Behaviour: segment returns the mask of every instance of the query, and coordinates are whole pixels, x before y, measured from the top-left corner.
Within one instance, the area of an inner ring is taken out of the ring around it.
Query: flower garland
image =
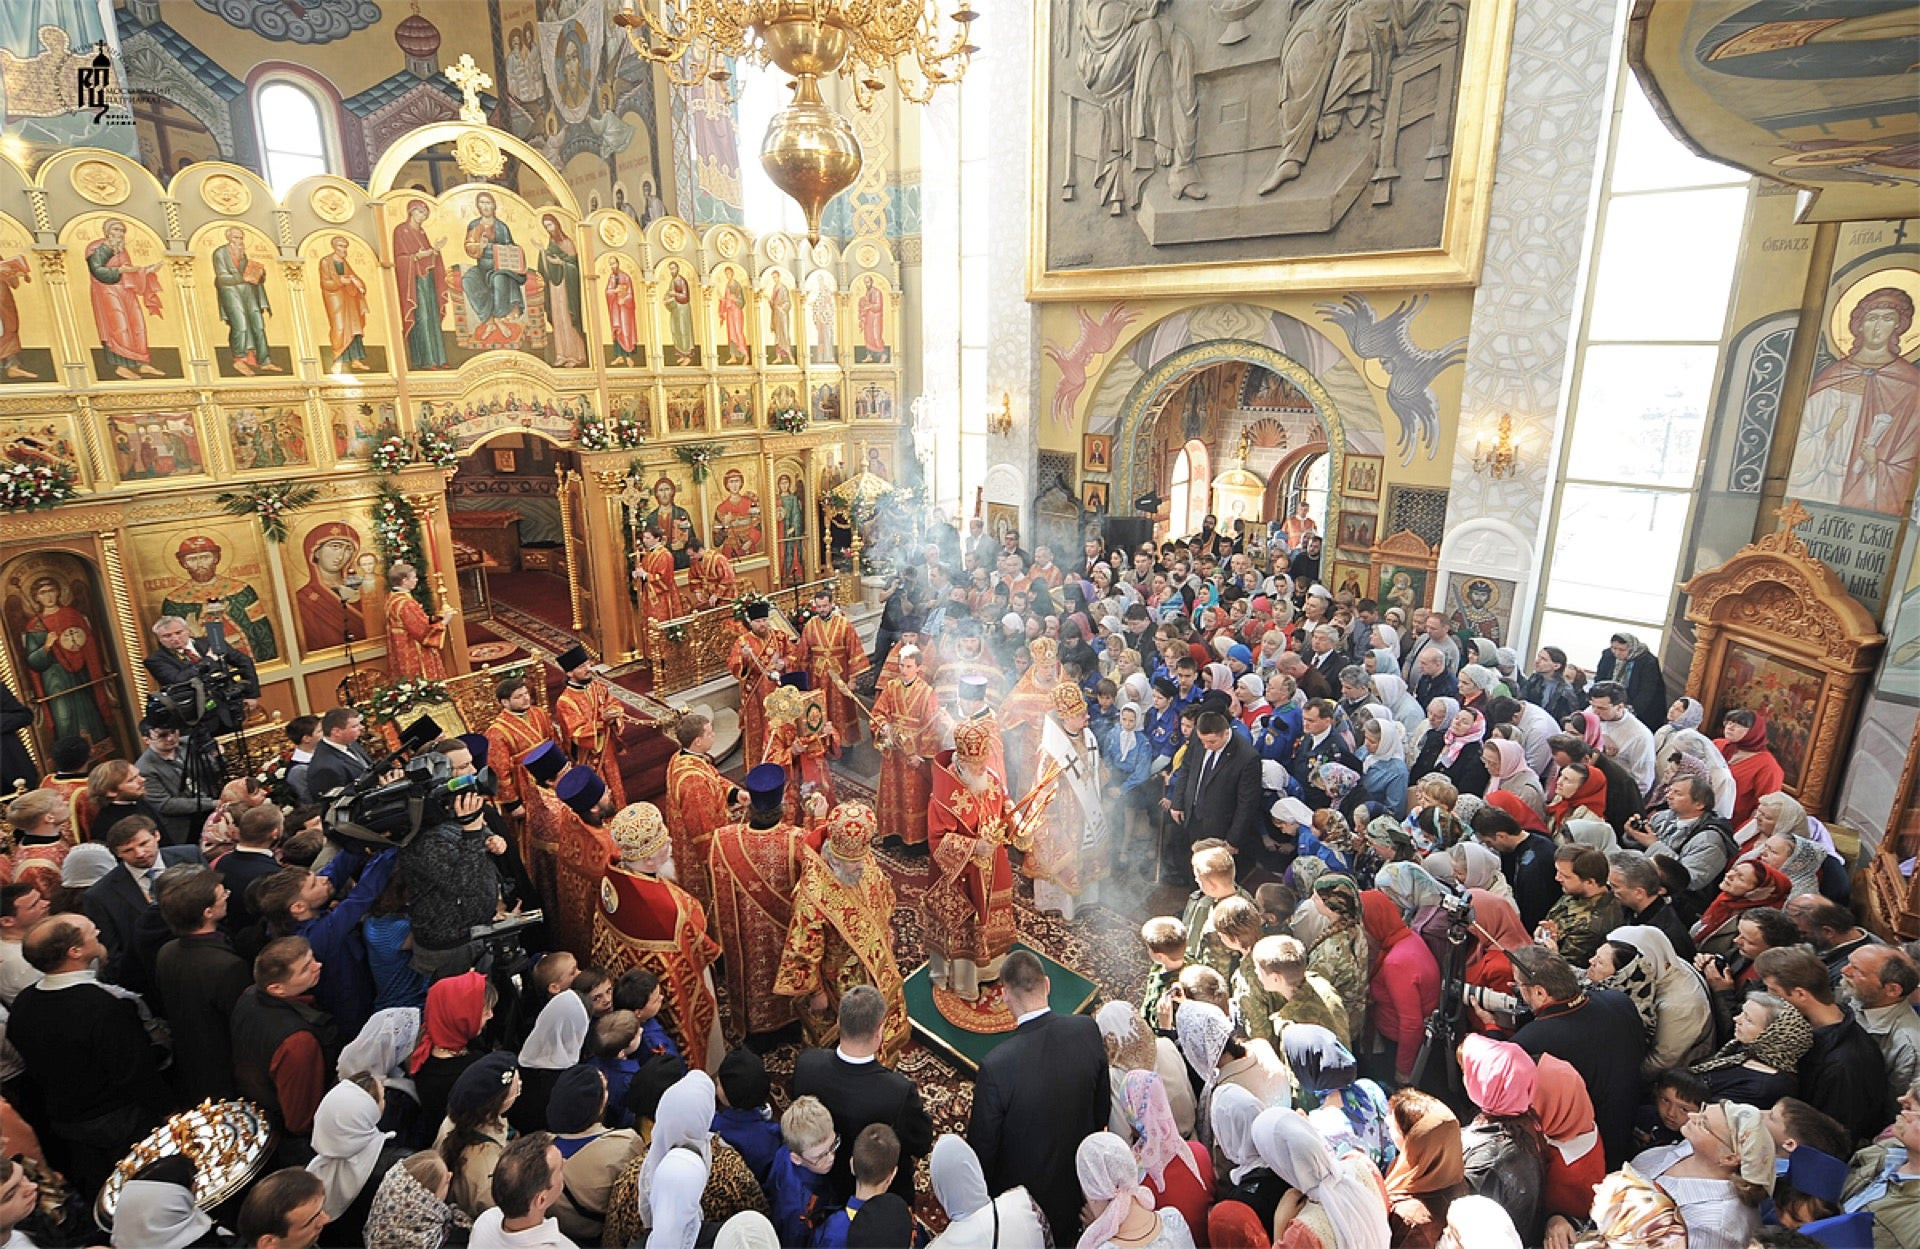
[[[373,526],[375,545],[383,564],[390,568],[395,562],[406,562],[423,571],[427,566],[424,554],[424,534],[417,512],[413,506],[391,482],[382,480],[373,510]],[[422,575],[412,593],[430,613],[435,608]]]
[[[378,688],[371,694],[362,710],[371,719],[388,722],[397,721],[398,717],[420,704],[450,702],[450,696],[444,682],[420,678],[403,680]]]
[[[371,458],[376,471],[382,474],[392,474],[407,466],[412,461],[412,447],[410,441],[402,435],[394,434],[386,438],[374,448]]]
[[[579,442],[583,449],[594,451],[632,449],[645,445],[645,436],[640,422],[632,417],[619,417],[612,420],[583,419],[580,426]]]
[[[292,789],[289,778],[292,765],[292,748],[288,747],[266,764],[253,778],[266,789],[271,803],[284,808],[300,805],[298,798]]]
[[[0,465],[0,508],[10,511],[50,508],[73,497],[77,492],[78,471],[72,464],[7,462]]]
[[[320,495],[317,487],[289,482],[271,482],[250,486],[242,490],[223,492],[216,496],[216,501],[229,515],[258,517],[266,539],[276,544],[284,543],[288,535],[287,518],[289,513],[312,504]]]
[[[423,426],[417,437],[417,447],[420,458],[432,466],[444,469],[457,467],[461,457],[454,439],[441,430]]]
[[[805,432],[811,423],[809,414],[796,404],[771,413],[770,424],[772,428],[780,432],[790,434],[799,434]]]
[[[724,450],[724,443],[688,443],[675,448],[676,457],[691,467],[694,485],[703,484],[710,476],[712,463]]]
[[[682,644],[687,640],[688,634],[687,626],[675,623],[662,626],[662,635],[667,641],[677,645]]]

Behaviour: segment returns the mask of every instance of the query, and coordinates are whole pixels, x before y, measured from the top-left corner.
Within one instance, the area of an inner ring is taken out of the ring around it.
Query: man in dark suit
[[[1301,796],[1308,806],[1316,810],[1332,805],[1329,796],[1313,782],[1314,774],[1322,764],[1333,762],[1342,764],[1359,773],[1363,765],[1354,754],[1350,744],[1335,723],[1336,708],[1326,699],[1312,699],[1302,709],[1302,731],[1289,769],[1303,791]]]
[[[1111,1089],[1104,1043],[1095,1022],[1087,1016],[1054,1014],[1049,1008],[1050,983],[1040,959],[1029,951],[1017,949],[1006,957],[1001,976],[1006,1004],[1017,1020],[1017,1029],[983,1059],[977,1078],[967,1138],[979,1158],[991,1193],[997,1194],[1024,1184],[1047,1218],[1058,1242],[1075,1237],[1084,1200],[1074,1164],[1080,1140],[1104,1128],[1109,1118]]]
[[[83,912],[94,922],[109,955],[100,969],[101,980],[123,984],[141,934],[143,920],[154,910],[153,888],[162,870],[178,864],[205,864],[198,845],[162,847],[157,824],[144,816],[129,816],[106,830],[104,843],[118,861],[115,868],[85,891],[81,904]]]
[[[265,804],[242,813],[236,823],[237,844],[230,852],[222,856],[213,869],[229,893],[222,929],[230,935],[236,935],[258,922],[259,916],[251,904],[249,891],[256,882],[278,872],[282,866],[274,854],[274,847],[280,836],[284,818],[278,808]]]
[[[206,658],[219,658],[239,681],[244,711],[250,714],[258,705],[261,690],[253,660],[226,642],[218,613],[206,617],[206,635],[199,643],[194,641],[188,622],[177,616],[164,616],[154,624],[153,631],[159,646],[146,656],[144,664],[159,689],[207,676]],[[236,731],[241,724],[237,721],[216,725],[220,733]]]
[[[20,733],[32,727],[34,718],[32,710],[21,702],[10,687],[0,683],[0,787],[11,794],[17,780],[30,790],[39,786],[40,775]]]
[[[1330,690],[1338,690],[1340,671],[1352,660],[1341,647],[1340,631],[1330,623],[1315,626],[1310,637],[1310,650],[1305,657],[1310,668],[1327,682]]]
[[[1241,850],[1257,847],[1261,833],[1261,758],[1252,743],[1234,732],[1227,716],[1216,710],[1205,710],[1195,721],[1196,744],[1188,749],[1173,796],[1172,815],[1192,841],[1205,837],[1224,837]]]
[[[855,1191],[849,1162],[855,1141],[863,1129],[876,1122],[888,1125],[899,1137],[901,1154],[891,1191],[910,1201],[913,1189],[914,1160],[930,1152],[934,1129],[915,1085],[906,1077],[879,1062],[887,1003],[881,992],[865,984],[848,990],[839,1007],[840,1038],[837,1049],[807,1049],[797,1057],[792,1085],[794,1097],[814,1095],[829,1109],[839,1141],[828,1180],[842,1202]]]
[[[372,759],[358,743],[363,727],[361,714],[350,707],[334,707],[322,717],[320,741],[316,745],[307,776],[310,791],[317,800],[339,787],[356,780],[368,770]]]

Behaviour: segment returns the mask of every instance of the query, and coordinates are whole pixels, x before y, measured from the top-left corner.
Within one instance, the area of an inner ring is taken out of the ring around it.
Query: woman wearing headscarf
[[[1441,987],[1439,967],[1425,942],[1416,938],[1391,899],[1374,889],[1361,894],[1363,923],[1372,955],[1368,994],[1375,1035],[1380,1045],[1379,1072],[1391,1075],[1398,1086],[1410,1083],[1427,1020],[1440,1003]]]
[[[1441,770],[1440,758],[1447,746],[1452,724],[1461,709],[1458,700],[1450,697],[1436,697],[1426,703],[1427,710],[1410,770],[1412,777],[1421,778]]]
[[[457,1231],[471,1227],[471,1220],[448,1201],[451,1176],[443,1161],[432,1150],[413,1154],[389,1169],[376,1190],[364,1229],[365,1249],[442,1249]]]
[[[1274,1212],[1287,1187],[1262,1160],[1252,1141],[1252,1126],[1259,1116],[1270,1108],[1243,1087],[1229,1085],[1220,1088],[1211,1106],[1210,1125],[1213,1135],[1213,1155],[1216,1172],[1215,1203],[1208,1222],[1208,1240],[1215,1249],[1222,1249],[1222,1238],[1213,1231],[1222,1218],[1235,1222],[1238,1213],[1222,1207],[1236,1207],[1250,1212],[1259,1231],[1259,1244],[1265,1245],[1273,1220]]]
[[[1494,670],[1478,662],[1463,665],[1456,675],[1456,684],[1463,709],[1477,710],[1483,714],[1496,689],[1503,689]]]
[[[141,1167],[122,1187],[114,1215],[111,1239],[114,1249],[192,1249],[225,1243],[210,1217],[198,1208],[194,1198],[195,1166],[185,1155],[172,1154]],[[24,1240],[24,1233],[7,1241]]]
[[[1601,770],[1586,763],[1572,762],[1561,768],[1555,782],[1555,794],[1547,809],[1549,835],[1558,840],[1569,822],[1577,820],[1604,820],[1607,806],[1608,780]]]
[[[1736,785],[1736,796],[1731,821],[1736,830],[1742,828],[1752,816],[1756,804],[1761,797],[1780,791],[1784,783],[1784,771],[1769,747],[1766,716],[1748,710],[1733,710],[1726,713],[1723,722],[1723,738],[1714,740],[1713,744],[1725,760]]]
[[[1775,1182],[1775,1148],[1759,1109],[1730,1102],[1717,1102],[1692,1115],[1682,1130],[1682,1143],[1646,1150],[1631,1160],[1631,1169],[1654,1183],[1673,1200],[1686,1227],[1686,1249],[1745,1249],[1760,1223],[1759,1206]]]
[[[1364,726],[1363,735],[1366,754],[1356,795],[1372,809],[1386,813],[1396,822],[1405,818],[1407,811],[1408,768],[1404,756],[1404,728],[1382,707],[1371,704],[1377,714]]]
[[[1532,943],[1514,902],[1483,889],[1469,889],[1468,894],[1472,906],[1473,924],[1467,964],[1462,973],[1464,982],[1500,994],[1512,994],[1513,988],[1511,953]],[[1485,1030],[1486,1022],[1475,1010],[1468,1016],[1476,1030]]]
[[[1487,738],[1482,745],[1482,761],[1489,775],[1486,797],[1491,800],[1494,793],[1507,792],[1518,798],[1543,821],[1546,813],[1546,802],[1540,779],[1528,765],[1524,748],[1517,742],[1498,736]]]
[[[1522,1240],[1512,1215],[1493,1200],[1477,1195],[1469,1195],[1450,1204],[1445,1227],[1449,1243],[1458,1246],[1472,1246],[1476,1249],[1522,1249]]]
[[[1755,860],[1781,873],[1788,881],[1787,897],[1822,893],[1821,883],[1822,869],[1828,857],[1822,847],[1807,838],[1774,834],[1762,842]],[[1779,906],[1784,904],[1776,902],[1769,905]]]
[[[1190,1001],[1181,1003],[1176,1018],[1176,1031],[1183,1056],[1202,1084],[1197,1106],[1197,1124],[1211,1129],[1210,1100],[1218,1088],[1234,1084],[1246,1089],[1266,1105],[1288,1105],[1292,1090],[1290,1073],[1271,1044],[1263,1040],[1246,1040],[1236,1035],[1233,1025],[1224,1012],[1210,1004]]]
[[[1453,883],[1464,889],[1483,889],[1509,901],[1515,901],[1512,887],[1503,874],[1498,853],[1474,840],[1465,840],[1454,843],[1446,853],[1451,863]]]
[[[1281,1048],[1298,1086],[1295,1105],[1306,1113],[1336,1152],[1348,1147],[1358,1149],[1382,1170],[1393,1163],[1397,1152],[1387,1126],[1388,1107],[1386,1094],[1374,1080],[1360,1078],[1355,1057],[1329,1029],[1313,1025],[1288,1025],[1281,1034]]]
[[[781,1249],[776,1229],[766,1215],[749,1210],[730,1217],[719,1229],[714,1240],[714,1249]]]
[[[569,989],[554,994],[539,1013],[532,1031],[520,1051],[518,1060],[525,1086],[512,1125],[521,1133],[544,1130],[548,1099],[561,1074],[581,1060],[581,1052],[591,1025],[590,1015],[582,998]]]
[[[1184,1059],[1173,1039],[1156,1035],[1135,1003],[1115,1000],[1105,1003],[1094,1015],[1107,1051],[1111,1089],[1110,1130],[1130,1141],[1132,1129],[1126,1115],[1122,1097],[1124,1079],[1133,1069],[1160,1073],[1179,1134],[1190,1137],[1195,1132],[1196,1106]]]
[[[1295,1190],[1282,1199],[1274,1217],[1276,1249],[1390,1249],[1390,1232],[1379,1172],[1362,1156],[1352,1152],[1336,1160],[1325,1139],[1305,1117],[1287,1109],[1270,1109],[1257,1118],[1251,1131],[1254,1144],[1265,1164]]]
[[[1733,1021],[1733,1036],[1717,1053],[1692,1067],[1693,1074],[1700,1077],[1716,1100],[1735,1101],[1767,1111],[1780,1100],[1798,1093],[1798,1065],[1815,1040],[1811,1024],[1797,1008],[1765,992],[1752,992]]]
[[[1651,726],[1663,723],[1667,703],[1664,681],[1657,658],[1644,643],[1631,633],[1619,632],[1612,636],[1609,648],[1600,658],[1594,670],[1594,683],[1614,681],[1624,686],[1634,714],[1643,725]]]
[[[1763,907],[1781,909],[1793,892],[1792,883],[1784,873],[1761,858],[1736,860],[1726,868],[1721,879],[1719,891],[1689,932],[1698,952],[1723,956],[1732,948],[1739,918],[1744,912]]]
[[[1388,708],[1393,717],[1403,728],[1403,752],[1410,760],[1417,752],[1420,740],[1427,728],[1426,714],[1412,697],[1404,680],[1394,671],[1383,671],[1372,677],[1372,685],[1379,702]]]
[[[1347,1015],[1350,1037],[1363,1037],[1368,1010],[1368,976],[1372,962],[1366,934],[1361,922],[1361,892],[1352,878],[1331,874],[1317,880],[1301,909],[1311,913],[1307,929],[1319,928],[1319,932],[1301,938],[1308,944],[1308,970],[1326,980],[1338,994]],[[1295,932],[1300,935],[1302,926],[1296,917]]]
[[[1462,1133],[1465,1179],[1475,1193],[1497,1200],[1511,1215],[1527,1244],[1538,1244],[1544,1219],[1545,1157],[1546,1143],[1532,1107],[1537,1074],[1533,1058],[1517,1045],[1470,1033],[1460,1045],[1459,1059],[1465,1091],[1479,1112]]]
[[[654,1119],[653,1132],[638,1180],[638,1205],[649,1249],[692,1249],[703,1223],[701,1199],[708,1181],[712,1157],[711,1126],[716,1104],[714,1085],[710,1077],[698,1070],[687,1073],[662,1097]]]
[[[1544,1209],[1547,1215],[1585,1218],[1593,1203],[1595,1188],[1607,1173],[1604,1150],[1599,1138],[1594,1108],[1583,1078],[1571,1064],[1549,1053],[1537,1056],[1532,1107],[1545,1141]]]
[[[336,1242],[323,1233],[323,1243],[358,1243],[381,1178],[405,1153],[400,1147],[388,1148],[394,1133],[380,1131],[383,1100],[352,1079],[343,1079],[326,1094],[316,1111],[311,1141],[315,1154],[306,1169],[320,1178],[325,1188],[325,1209],[329,1220],[348,1236],[346,1241]],[[358,1078],[373,1084],[372,1078],[363,1075]]]
[[[1075,1167],[1087,1205],[1094,1217],[1077,1242],[1077,1249],[1105,1249],[1109,1246],[1124,1246],[1128,1249],[1194,1249],[1195,1241],[1189,1226],[1176,1208],[1155,1209],[1152,1191],[1141,1183],[1140,1165],[1126,1145],[1112,1133],[1096,1132],[1082,1140],[1075,1155]]]
[[[1389,897],[1399,908],[1410,929],[1420,936],[1434,954],[1437,962],[1444,958],[1447,948],[1446,935],[1449,922],[1442,905],[1448,893],[1420,863],[1415,850],[1406,861],[1396,860],[1381,867],[1375,877],[1374,887]],[[1369,833],[1371,841],[1374,826],[1370,823]]]
[[[1704,720],[1705,708],[1699,701],[1690,697],[1681,697],[1669,706],[1664,723],[1654,730],[1655,758],[1665,761],[1671,752],[1671,743],[1674,735],[1682,731],[1697,730]]]
[[[1697,730],[1685,729],[1673,732],[1664,746],[1658,748],[1655,756],[1657,777],[1654,794],[1664,796],[1665,788],[1675,781],[1697,776],[1707,781],[1713,792],[1712,810],[1723,818],[1730,818],[1737,798],[1737,785],[1725,762],[1711,740]]]
[[[463,1071],[482,1055],[475,1041],[491,1017],[496,991],[481,972],[472,971],[433,982],[421,1015],[422,1027],[407,1065],[416,1086],[419,1109],[413,1141],[417,1146],[432,1142],[446,1114],[449,1093]]]
[[[1392,1242],[1396,1249],[1432,1249],[1440,1242],[1450,1203],[1471,1194],[1464,1176],[1461,1124],[1453,1112],[1443,1101],[1410,1087],[1394,1093],[1390,1103],[1389,1126],[1398,1155],[1385,1179]]]
[[[1165,1083],[1157,1073],[1137,1070],[1128,1073],[1122,1088],[1121,1103],[1132,1133],[1131,1146],[1157,1210],[1176,1209],[1190,1228],[1205,1228],[1207,1213],[1215,1199],[1215,1174],[1211,1156],[1205,1144],[1184,1140],[1173,1119]]]
[[[336,1066],[337,1075],[344,1080],[356,1074],[366,1074],[379,1081],[385,1090],[381,1128],[399,1134],[410,1134],[419,1113],[417,1084],[408,1071],[408,1065],[420,1038],[422,1010],[412,1007],[394,1007],[375,1012],[352,1041],[343,1048]]]
[[[983,1169],[971,1146],[961,1137],[948,1132],[935,1140],[929,1164],[932,1192],[949,1218],[946,1230],[932,1241],[928,1249],[1042,1249],[1050,1243],[1043,1215],[1024,1187],[1016,1186],[996,1197],[990,1196]]]
[[[463,1071],[448,1095],[448,1116],[434,1144],[451,1175],[449,1198],[471,1219],[494,1206],[491,1185],[493,1171],[512,1134],[506,1118],[522,1091],[522,1081],[511,1053],[495,1052],[480,1057]]]
[[[1653,1004],[1653,1021],[1649,1047],[1641,1070],[1646,1075],[1696,1061],[1709,1051],[1713,1037],[1712,1007],[1708,990],[1698,971],[1679,957],[1664,931],[1649,925],[1627,925],[1608,933],[1608,942],[1621,942],[1635,948],[1639,955],[1633,965],[1648,984]]]

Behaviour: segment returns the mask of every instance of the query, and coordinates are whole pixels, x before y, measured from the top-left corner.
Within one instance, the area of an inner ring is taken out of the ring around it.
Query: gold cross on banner
[[[486,123],[486,116],[479,100],[479,93],[493,86],[493,77],[477,66],[470,54],[463,53],[455,64],[443,71],[446,77],[462,90],[464,98],[459,115],[462,122],[478,125]]]

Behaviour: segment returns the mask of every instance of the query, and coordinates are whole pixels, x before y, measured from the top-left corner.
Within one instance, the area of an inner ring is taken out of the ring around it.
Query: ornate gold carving
[[[866,269],[874,268],[879,264],[880,256],[878,248],[871,242],[862,242],[856,252],[856,261],[859,267]]]
[[[64,281],[65,277],[65,252],[59,249],[40,249],[36,252],[43,275],[50,280]]]
[[[274,214],[281,246],[286,249],[291,249],[294,244],[293,230],[291,213],[283,209],[275,209]]]
[[[626,244],[630,236],[630,230],[627,221],[617,216],[610,216],[603,219],[599,226],[599,233],[603,242],[610,247],[620,247]]]
[[[740,250],[741,244],[738,235],[730,230],[723,229],[715,235],[715,249],[724,258],[732,259]]]
[[[676,222],[669,222],[661,229],[660,238],[663,246],[670,251],[677,252],[683,249],[686,244],[686,234],[683,228]]]
[[[70,173],[70,182],[76,192],[89,202],[104,206],[118,205],[126,200],[130,193],[130,183],[124,172],[115,165],[105,160],[91,159],[77,162]]]
[[[309,205],[316,217],[323,221],[337,225],[346,223],[353,216],[354,208],[352,197],[339,186],[324,185],[314,189],[309,198]]]
[[[42,233],[50,233],[53,229],[49,205],[49,197],[45,188],[34,187],[26,189],[33,217],[35,230]]]
[[[177,199],[169,197],[163,201],[163,205],[166,222],[168,239],[178,240],[183,237],[183,230],[181,206]]]
[[[579,631],[585,627],[582,607],[581,584],[578,554],[578,536],[574,525],[573,502],[581,487],[579,474],[563,468],[556,468],[557,492],[563,535],[563,549],[566,560],[572,630]]]
[[[283,270],[283,276],[290,286],[299,287],[304,285],[306,270],[304,261],[295,260],[280,262]]]
[[[505,158],[497,142],[485,132],[476,130],[463,133],[454,144],[456,162],[465,173],[474,178],[491,179],[499,176],[505,167]]]
[[[105,530],[98,533],[104,571],[112,598],[115,616],[121,635],[133,681],[137,705],[144,707],[150,691],[144,663],[144,640],[140,635],[129,586],[119,552],[119,536],[114,530]]]
[[[203,202],[215,211],[227,216],[234,216],[243,213],[251,206],[252,194],[248,187],[238,178],[230,174],[216,173],[206,178],[201,184],[200,193]]]
[[[195,264],[195,258],[191,256],[168,256],[167,260],[173,276],[176,281],[182,283],[189,283],[193,280]]]

